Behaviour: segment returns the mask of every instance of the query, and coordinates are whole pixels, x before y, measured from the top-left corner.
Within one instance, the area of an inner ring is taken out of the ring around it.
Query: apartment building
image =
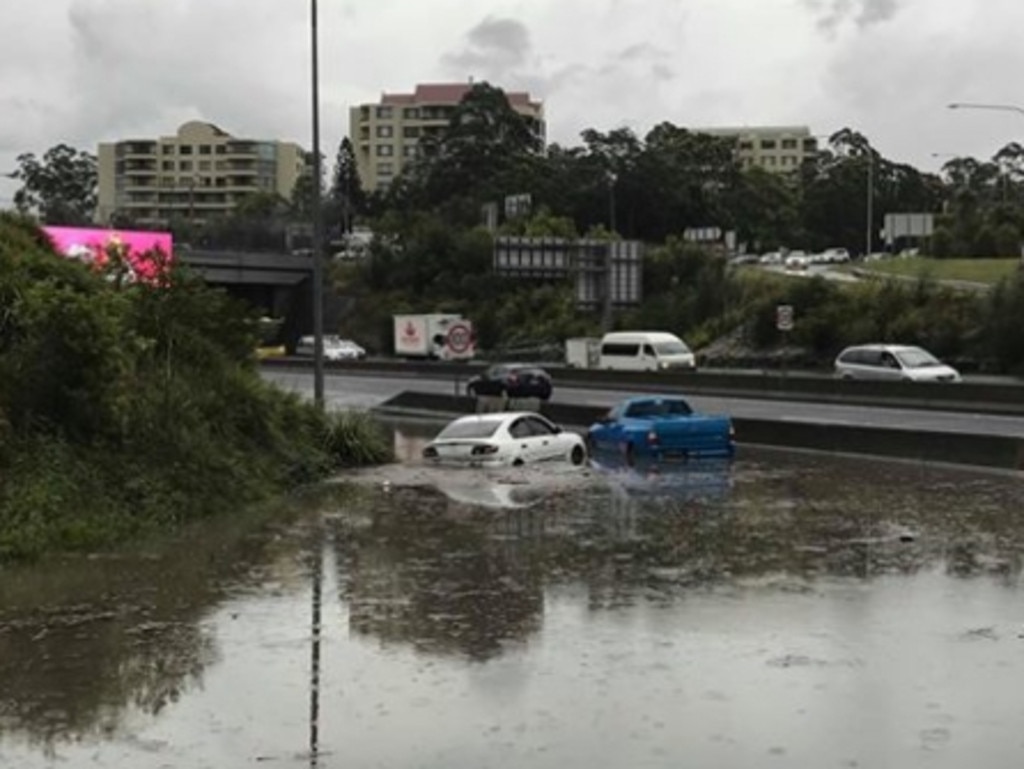
[[[786,173],[798,170],[806,159],[813,158],[818,150],[817,140],[807,126],[778,126],[776,127],[727,127],[694,129],[700,133],[722,137],[735,138],[737,157],[744,168],[760,167],[770,172]]]
[[[471,87],[471,83],[419,84],[412,93],[384,93],[378,103],[355,106],[350,109],[350,138],[355,149],[358,171],[365,190],[384,190],[401,171],[402,166],[417,156],[417,143],[423,137],[442,132],[447,126],[454,110]],[[543,145],[547,143],[543,103],[532,99],[527,92],[505,92],[511,107],[526,118]]]
[[[130,139],[113,143],[100,143],[98,151],[98,192],[97,223],[107,224],[116,213],[141,224],[158,225],[179,217],[199,222],[214,216],[230,213],[242,198],[253,193],[270,192],[289,198],[295,184],[306,168],[306,152],[295,143],[271,140],[260,140],[234,137],[212,123],[193,121],[182,125],[174,136],[151,139]]]

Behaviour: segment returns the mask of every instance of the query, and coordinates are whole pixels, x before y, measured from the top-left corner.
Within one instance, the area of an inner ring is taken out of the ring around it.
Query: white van
[[[601,341],[599,360],[599,368],[604,369],[642,371],[649,371],[673,369],[696,369],[696,362],[694,354],[681,339],[671,333],[659,332],[638,331],[636,332],[615,332],[606,334]]]

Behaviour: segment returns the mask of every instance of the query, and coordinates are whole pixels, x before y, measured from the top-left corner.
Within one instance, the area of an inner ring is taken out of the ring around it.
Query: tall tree
[[[340,143],[336,157],[331,187],[329,193],[330,210],[340,218],[342,232],[349,232],[352,228],[352,223],[355,216],[366,212],[367,198],[359,177],[354,148],[349,137],[344,137]]]
[[[92,223],[97,201],[97,161],[96,156],[64,144],[59,144],[46,151],[41,160],[31,153],[20,154],[16,160],[18,167],[7,177],[20,181],[23,186],[15,193],[14,202],[20,212],[38,217],[44,223],[54,225],[83,225]]]

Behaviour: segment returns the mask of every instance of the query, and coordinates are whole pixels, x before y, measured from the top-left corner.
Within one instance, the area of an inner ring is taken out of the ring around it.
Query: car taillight
[[[471,454],[476,456],[493,454],[498,452],[498,447],[495,445],[486,444],[484,445],[474,445],[471,451]]]
[[[422,455],[425,458],[435,458],[439,455],[435,447],[430,446],[423,448]]]
[[[646,437],[648,444],[654,444],[658,443],[658,435],[656,431],[652,430],[648,432]]]

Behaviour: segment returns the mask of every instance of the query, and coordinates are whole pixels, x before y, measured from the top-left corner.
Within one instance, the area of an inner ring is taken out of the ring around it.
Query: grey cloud
[[[835,34],[840,26],[845,22],[852,19],[861,30],[891,20],[900,11],[900,0],[803,0],[804,4],[818,17],[818,28],[828,34]]]
[[[528,29],[516,19],[487,17],[467,33],[465,48],[460,52],[443,56],[442,63],[446,69],[460,76],[479,74],[497,80],[505,80],[527,63],[531,53],[531,42]]]

